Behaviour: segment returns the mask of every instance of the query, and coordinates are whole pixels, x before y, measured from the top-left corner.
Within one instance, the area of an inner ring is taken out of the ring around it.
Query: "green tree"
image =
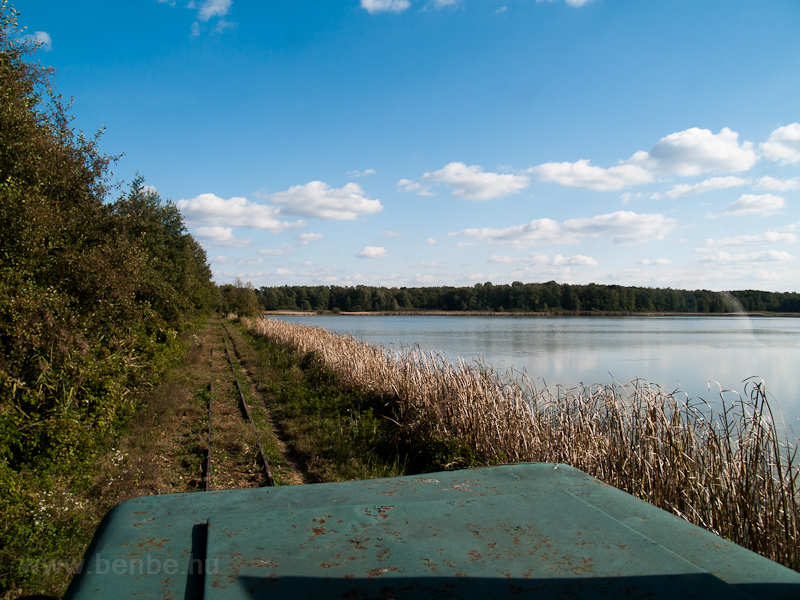
[[[109,208],[116,217],[116,233],[124,238],[131,247],[138,248],[145,259],[145,264],[139,265],[135,297],[137,302],[147,304],[170,326],[177,329],[186,328],[197,311],[207,312],[215,303],[216,289],[211,282],[211,273],[204,250],[187,232],[181,215],[174,203],[162,200],[158,193],[145,186],[143,177],[137,175],[130,187],[128,194],[121,197]]]
[[[240,317],[255,316],[259,315],[262,309],[251,282],[243,283],[238,277],[233,284],[229,284],[223,285],[220,289],[220,295],[221,311],[224,313],[233,313]]]
[[[9,582],[19,584],[28,576],[19,571],[19,556],[34,558],[57,554],[74,524],[66,523],[54,534],[54,525],[37,520],[36,489],[46,488],[54,480],[70,482],[90,467],[92,458],[134,408],[135,391],[154,381],[178,352],[177,333],[217,300],[203,249],[188,235],[176,207],[148,191],[140,177],[135,180],[128,195],[109,205],[106,201],[109,194],[108,168],[113,159],[98,152],[98,135],[90,139],[72,130],[68,110],[52,87],[52,72],[26,60],[32,50],[17,42],[17,14],[5,0],[0,0],[0,331],[0,596]]]

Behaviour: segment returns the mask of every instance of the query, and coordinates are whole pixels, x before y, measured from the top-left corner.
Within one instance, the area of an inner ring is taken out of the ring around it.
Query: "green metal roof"
[[[567,466],[541,463],[509,465],[386,479],[144,497],[123,502],[106,517],[87,552],[83,571],[74,578],[66,599],[107,598],[235,599],[244,598],[503,598],[520,594],[548,598],[800,598],[800,575]]]

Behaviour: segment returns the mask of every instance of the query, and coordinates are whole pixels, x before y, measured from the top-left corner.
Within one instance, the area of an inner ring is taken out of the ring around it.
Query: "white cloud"
[[[226,200],[208,192],[191,199],[181,199],[175,204],[189,223],[216,226],[239,226],[260,229],[265,229],[273,233],[279,233],[292,228],[305,226],[305,221],[289,222],[279,220],[278,215],[279,211],[272,206],[248,202],[246,198],[236,197]]]
[[[434,245],[438,243],[436,239],[434,238],[427,238],[426,240],[426,244],[429,245]]]
[[[257,251],[257,254],[262,255],[271,255],[269,256],[281,255],[284,253],[283,250],[277,249],[264,249]]]
[[[284,268],[279,268],[275,270],[275,274],[278,275],[286,275],[291,274],[291,270]]]
[[[312,241],[316,241],[325,237],[324,234],[318,233],[302,233],[297,238],[302,245],[308,245]]]
[[[197,11],[197,20],[192,23],[190,31],[190,37],[197,37],[206,30],[206,23],[213,19],[218,19],[214,28],[215,32],[220,33],[236,27],[237,23],[228,21],[224,17],[229,14],[232,4],[232,0],[205,0],[202,2],[191,0],[186,4],[186,7]],[[175,6],[175,2],[171,0],[156,0],[159,2]]]
[[[523,258],[522,262],[528,263],[532,263],[538,265],[542,265],[546,264],[550,262],[548,255],[540,253],[534,253]]]
[[[419,195],[426,196],[433,196],[434,194],[430,192],[430,188],[410,179],[402,179],[395,185],[405,191],[415,193]]]
[[[249,246],[251,243],[250,239],[246,239],[238,238],[233,235],[232,227],[216,226],[209,226],[205,227],[200,227],[194,230],[193,236],[211,245],[234,247]]]
[[[567,186],[585,188],[601,191],[612,191],[652,182],[659,176],[693,176],[709,173],[735,172],[748,170],[759,160],[751,142],[738,142],[738,133],[724,127],[717,135],[708,130],[695,127],[668,135],[660,139],[649,151],[638,151],[630,159],[620,162],[617,166],[606,168],[591,165],[589,159],[582,159],[575,162],[552,162],[533,167],[528,170],[535,172],[541,181],[551,181]]]
[[[563,227],[564,231],[572,233],[576,235],[594,237],[601,236],[613,236],[613,243],[622,245],[639,244],[655,239],[659,240],[664,238],[675,226],[676,220],[660,214],[639,214],[629,211],[618,211],[610,214],[599,215],[595,217],[572,219],[564,222]]]
[[[787,243],[787,244],[796,243],[798,238],[794,233],[781,233],[774,231],[769,231],[764,233],[753,235],[745,235],[720,239],[718,240],[708,239],[705,243],[705,247],[720,246],[726,247],[729,246],[748,246]]]
[[[564,258],[561,254],[557,254],[553,259],[550,264],[554,266],[598,266],[598,261],[591,257],[583,255],[576,255]]]
[[[558,223],[552,219],[544,218],[524,224],[501,229],[489,228],[474,228],[448,234],[452,236],[463,235],[485,242],[507,245],[517,248],[526,248],[538,245],[547,245],[577,243],[576,236],[565,235]]]
[[[402,237],[403,232],[401,231],[384,231],[379,235],[393,239],[397,239],[401,237]]]
[[[20,41],[27,44],[36,45],[42,50],[49,53],[52,49],[52,38],[46,31],[37,31],[33,34],[29,34],[21,37]]]
[[[621,200],[623,204],[628,204],[632,200],[638,200],[646,197],[646,194],[640,192],[634,193],[630,192],[626,192],[621,195]],[[657,199],[658,194],[653,194],[650,199]]]
[[[741,216],[754,215],[769,216],[783,209],[786,205],[784,198],[770,194],[757,195],[751,194],[743,194],[734,202],[727,207],[723,213],[724,216]]]
[[[754,185],[755,188],[760,190],[775,191],[779,191],[783,192],[800,189],[800,178],[786,179],[780,179],[769,176],[763,176],[756,181]]]
[[[685,196],[702,194],[711,191],[735,187],[739,187],[746,184],[748,180],[735,176],[728,176],[724,177],[714,177],[695,184],[680,184],[675,186],[663,195],[670,198],[676,198]]]
[[[433,4],[435,8],[442,8],[450,6],[455,6],[459,4],[461,0],[433,0]]]
[[[639,244],[656,239],[663,239],[676,225],[675,219],[667,218],[660,214],[639,214],[627,211],[619,211],[614,213],[588,218],[570,219],[559,225],[556,221],[546,218],[532,221],[528,223],[503,229],[485,228],[476,228],[450,233],[449,236],[464,235],[477,240],[511,246],[517,248],[526,248],[538,245],[558,245],[576,243],[580,237],[612,236],[614,244]]]
[[[217,23],[214,29],[217,33],[221,33],[229,29],[235,29],[238,25],[237,23],[231,22],[224,19],[220,19]]]
[[[697,259],[697,262],[722,264],[737,263],[762,262],[784,262],[793,260],[793,257],[784,251],[767,250],[759,252],[739,254],[732,254],[722,251],[714,252],[703,256]]]
[[[361,177],[376,174],[376,170],[371,168],[363,171],[355,170],[347,172],[347,175],[353,177]]]
[[[589,159],[581,159],[574,163],[566,162],[550,162],[529,169],[536,173],[540,181],[553,182],[566,186],[592,189],[599,191],[610,191],[619,190],[627,187],[649,183],[654,179],[652,173],[638,165],[622,164],[608,169],[591,165]]]
[[[565,0],[565,3],[569,6],[573,7],[578,8],[590,3],[595,0]],[[545,1],[550,3],[560,1],[558,0],[537,0],[537,2],[541,2]]]
[[[227,15],[229,12],[232,4],[232,0],[206,0],[201,6],[198,11],[198,19],[203,22],[206,22],[214,17],[221,17]]]
[[[671,260],[665,258],[653,259],[655,260],[644,259],[639,262],[639,264],[647,266],[648,265],[671,265]]]
[[[481,167],[474,165],[469,166],[461,162],[451,162],[440,170],[424,174],[420,179],[427,182],[444,183],[454,189],[451,195],[468,200],[488,200],[495,199],[518,193],[530,184],[530,179],[524,175],[502,174],[490,172],[484,172]],[[402,180],[398,185],[405,184],[408,192],[408,180]]]
[[[683,131],[670,134],[658,141],[649,152],[638,152],[627,162],[641,165],[657,173],[665,175],[694,176],[709,173],[739,172],[748,170],[759,160],[751,142],[738,142],[738,134],[725,126],[718,134],[714,134],[709,130],[695,127]]]
[[[800,123],[795,122],[789,125],[777,128],[771,133],[766,142],[760,144],[760,149],[766,158],[773,161],[778,161],[782,164],[791,164],[800,162]]]
[[[504,255],[494,255],[487,258],[488,262],[498,264],[513,264],[521,262],[526,263],[532,263],[540,265],[548,264],[551,261],[547,254],[535,253],[522,258],[518,258]]]
[[[251,266],[263,264],[263,259],[259,258],[249,259],[243,259],[239,260],[222,255],[215,258],[212,262],[219,264],[235,264],[238,266]]]
[[[372,200],[364,196],[364,191],[357,183],[349,183],[341,188],[330,188],[326,183],[319,181],[313,181],[306,184],[294,186],[288,190],[269,195],[272,202],[280,206],[282,211],[287,214],[314,217],[327,220],[357,220],[360,216],[375,213],[380,211],[384,208],[379,200]]]
[[[414,266],[422,268],[448,268],[449,266],[448,264],[436,262],[435,261],[431,262],[422,262]]]
[[[361,0],[360,5],[371,14],[374,14],[382,12],[394,12],[398,13],[407,10],[410,6],[409,0]]]
[[[388,252],[386,251],[384,247],[379,247],[367,246],[360,252],[355,256],[362,258],[380,258],[388,256]]]
[[[504,264],[511,264],[519,262],[521,260],[518,258],[516,258],[505,255],[492,255],[487,259],[489,263]]]

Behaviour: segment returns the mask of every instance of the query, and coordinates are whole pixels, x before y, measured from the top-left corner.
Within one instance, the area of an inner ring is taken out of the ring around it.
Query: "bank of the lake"
[[[745,382],[752,377],[763,380],[779,426],[795,440],[800,429],[800,372],[795,365],[800,364],[800,320],[788,317],[736,315],[695,316],[677,315],[548,317],[476,315],[465,318],[442,314],[408,315],[320,315],[296,314],[270,315],[278,319],[323,327],[389,348],[411,347],[417,344],[444,354],[454,361],[460,356],[469,361],[479,359],[499,370],[513,369],[525,372],[539,386],[571,388],[580,384],[627,383],[638,378],[659,386],[666,391],[716,403],[721,390],[731,400],[744,391]]]
[[[333,383],[343,391],[357,390],[375,400],[368,412],[363,402],[341,425],[342,434],[359,431],[376,447],[392,447],[396,440],[411,440],[407,447],[419,447],[419,439],[452,440],[452,446],[469,448],[485,463],[529,461],[569,464],[638,497],[786,565],[798,570],[798,480],[800,472],[792,454],[786,453],[768,417],[769,407],[763,387],[750,383],[748,396],[715,412],[706,402],[689,400],[643,385],[625,388],[614,385],[580,386],[574,389],[539,390],[520,379],[511,379],[484,363],[454,362],[416,345],[391,352],[348,335],[337,335],[330,330],[277,319],[244,320],[252,335],[291,350],[300,360],[299,367],[321,360],[330,376],[303,376],[303,380]],[[308,399],[302,405],[313,407],[316,403]]]
[[[488,317],[634,317],[742,317],[777,317],[800,318],[800,313],[759,311],[751,312],[734,312],[714,314],[704,313],[670,312],[595,311],[574,311],[562,310],[558,312],[492,311],[468,311],[425,310],[379,311],[340,311],[264,310],[263,315],[268,317],[273,316],[438,316],[471,317],[475,316]]]

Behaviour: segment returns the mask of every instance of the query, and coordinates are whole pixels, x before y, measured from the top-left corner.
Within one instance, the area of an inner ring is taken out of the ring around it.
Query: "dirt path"
[[[254,383],[242,357],[239,351],[241,345],[246,343],[241,337],[228,330],[230,335],[231,350],[239,366],[239,371],[243,377],[241,384],[249,389],[258,406],[254,408],[251,402],[251,411],[262,413],[264,427],[260,430],[281,455],[283,471],[282,475],[286,484],[296,485],[307,483],[306,477],[301,468],[299,461],[288,445],[281,429],[269,409],[270,403],[267,395],[259,392],[257,387]]]
[[[209,454],[210,473],[205,474],[209,491],[236,488],[259,487],[267,485],[267,477],[258,452],[258,440],[246,417],[237,386],[237,379],[229,361],[225,341],[226,336],[220,322],[212,322],[211,332],[207,335],[205,343],[210,349],[208,360],[213,386],[213,393],[210,397],[210,409],[206,419],[211,418]],[[238,364],[234,358],[234,367]],[[264,432],[259,432],[261,438]]]
[[[189,340],[190,349],[185,364],[173,371],[166,381],[153,390],[143,408],[134,416],[126,436],[100,461],[94,494],[98,503],[110,507],[130,498],[155,494],[200,491],[205,489],[205,472],[208,453],[208,401],[211,394],[212,372],[211,352],[213,348],[212,467],[211,489],[245,488],[265,485],[266,479],[258,454],[253,430],[244,417],[232,370],[225,354],[222,326],[211,321]],[[231,350],[241,386],[277,486],[306,483],[301,465],[291,453],[269,410],[268,399],[259,394],[239,356],[246,342],[232,330],[234,345]]]

